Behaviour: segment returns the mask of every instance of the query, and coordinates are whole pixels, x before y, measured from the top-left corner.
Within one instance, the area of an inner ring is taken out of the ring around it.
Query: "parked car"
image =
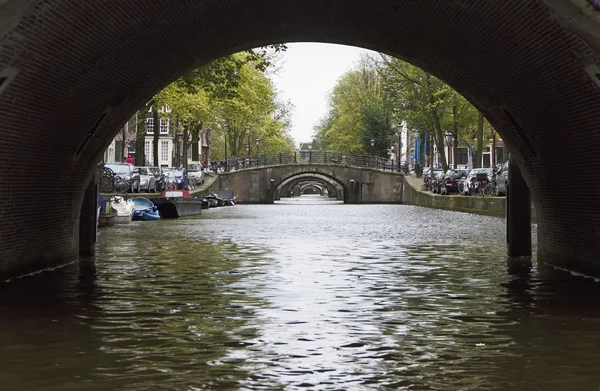
[[[197,184],[203,184],[205,180],[205,176],[204,171],[201,165],[199,164],[188,164],[188,176],[195,178]]]
[[[477,193],[479,186],[483,183],[487,183],[489,179],[488,170],[480,168],[472,169],[467,176],[465,180],[462,194],[467,195],[473,195]]]
[[[429,183],[429,178],[431,174],[431,169],[427,166],[423,171],[423,182],[424,180],[423,189],[426,190],[433,190],[433,185],[432,187]],[[439,169],[433,169],[434,175],[437,173],[442,172],[443,174],[443,170]]]
[[[497,174],[497,180],[496,178],[497,188],[497,194],[495,195],[506,195],[509,180],[508,173],[508,167],[509,163],[508,161],[504,163],[504,164],[500,170]]]
[[[449,169],[446,173],[443,179],[443,183],[441,185],[441,194],[445,194],[447,195],[453,193],[459,193],[459,184],[467,177],[468,173],[466,170]]]
[[[145,190],[148,193],[156,191],[156,180],[154,175],[152,171],[147,167],[136,167],[134,171],[138,173],[140,177],[140,188]]]
[[[441,194],[441,191],[444,180],[445,174],[443,171],[435,171],[434,169],[434,173],[432,183],[432,192],[434,193]]]
[[[131,192],[140,192],[140,175],[134,171],[135,169],[134,165],[127,163],[109,163],[104,166],[110,168],[115,174],[115,175],[120,177],[129,183],[129,188]]]
[[[180,167],[166,167],[161,169],[165,177],[165,181],[167,189],[190,190],[189,178],[185,169]]]

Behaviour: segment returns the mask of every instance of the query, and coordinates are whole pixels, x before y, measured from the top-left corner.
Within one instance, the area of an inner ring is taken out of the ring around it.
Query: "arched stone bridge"
[[[3,0],[0,9],[0,276],[18,275],[74,261],[81,254],[92,254],[95,234],[93,174],[96,163],[123,123],[155,93],[184,73],[217,58],[236,51],[279,42],[327,42],[351,45],[385,52],[426,69],[456,88],[484,114],[510,149],[535,204],[537,216],[538,251],[546,260],[568,268],[600,275],[600,204],[596,199],[600,184],[590,178],[600,155],[600,22],[598,10],[588,1],[560,0],[497,1],[301,0],[154,0],[151,7],[139,0],[74,1],[70,0]],[[258,178],[245,193],[260,200],[270,194]],[[242,174],[267,178],[269,169]],[[361,180],[360,194],[369,193],[368,181]]]
[[[271,203],[283,196],[288,196],[291,189],[298,184],[309,182],[317,182],[328,188],[329,193],[346,203],[400,203],[402,199],[403,174],[390,171],[384,171],[371,168],[346,166],[331,164],[316,164],[287,164],[256,168],[224,173],[219,175],[219,188],[233,190],[239,202],[244,203]]]

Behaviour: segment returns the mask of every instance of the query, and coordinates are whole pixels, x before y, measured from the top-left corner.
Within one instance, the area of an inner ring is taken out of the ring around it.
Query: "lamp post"
[[[398,124],[397,126],[398,146],[397,160],[398,166],[397,171],[400,172],[401,170],[401,156],[402,144],[401,137],[403,126],[402,124]]]
[[[250,142],[250,128],[247,124],[246,129],[247,139],[247,143],[246,148],[247,146],[247,152],[246,165],[249,166],[250,164],[251,151]]]
[[[313,162],[312,161],[312,145],[310,145],[308,146],[309,152],[309,163]]]
[[[452,167],[453,157],[451,151],[452,151],[453,141],[453,133],[449,131],[445,131],[445,135],[447,146],[448,153],[447,156],[447,163],[449,168]]]
[[[256,166],[258,166],[259,162],[259,145],[260,139],[258,138],[256,138],[256,151],[257,157],[256,162]]]
[[[370,160],[372,160],[373,153],[373,149],[375,141],[376,140],[372,139],[370,141],[370,151],[369,149]],[[371,165],[373,165],[372,163]]]
[[[476,138],[474,138],[474,146],[472,146],[473,162],[473,168],[480,168],[480,166],[481,162],[478,162],[477,159],[479,152],[477,148],[478,144],[478,139]]]
[[[409,172],[409,156],[410,136],[409,129],[407,126],[406,133],[406,143],[405,148],[406,146],[405,161],[405,168],[404,170],[407,175]]]
[[[227,148],[227,133],[229,130],[229,124],[225,124],[226,132],[225,130],[224,137],[224,146],[225,164],[225,170],[227,173],[228,169],[228,165]]]

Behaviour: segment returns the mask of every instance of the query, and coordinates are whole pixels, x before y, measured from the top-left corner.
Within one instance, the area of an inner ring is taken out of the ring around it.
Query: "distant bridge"
[[[219,175],[219,188],[233,190],[240,203],[272,203],[280,198],[301,194],[307,187],[318,187],[322,192],[326,189],[329,196],[350,204],[371,203],[401,203],[403,174],[396,171],[398,167],[384,159],[370,156],[344,155],[340,153],[310,152],[306,153],[264,155],[255,157],[254,161],[233,159],[228,160],[227,171]]]

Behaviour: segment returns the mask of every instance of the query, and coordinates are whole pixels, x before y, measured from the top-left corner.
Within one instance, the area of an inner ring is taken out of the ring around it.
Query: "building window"
[[[460,165],[464,165],[468,164],[468,152],[467,148],[457,148],[456,151],[455,160],[455,164]]]
[[[169,119],[160,119],[160,134],[168,134],[169,132]]]
[[[501,164],[505,162],[504,155],[504,148],[502,147],[496,147],[495,152],[495,156],[496,164]]]
[[[154,133],[154,119],[152,118],[147,118],[146,121],[146,125],[147,133],[152,134]]]
[[[144,147],[145,155],[145,160],[148,161],[153,164],[153,153],[152,142],[150,141],[145,141]]]
[[[169,142],[167,141],[162,141],[161,144],[161,161],[164,162],[168,162],[169,158]]]

